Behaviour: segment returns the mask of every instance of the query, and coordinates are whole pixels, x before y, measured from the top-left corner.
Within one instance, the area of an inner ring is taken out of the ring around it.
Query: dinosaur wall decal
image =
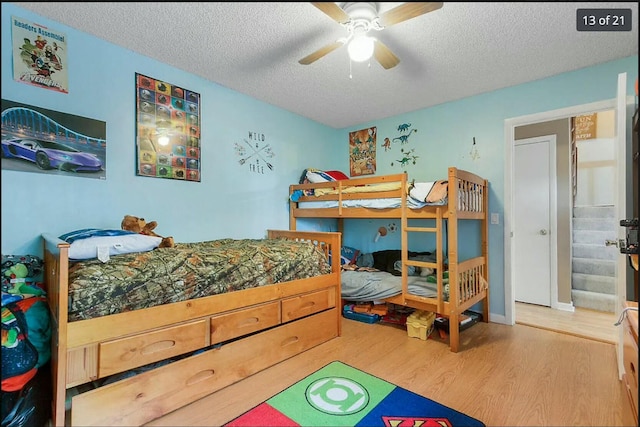
[[[406,144],[408,141],[409,136],[414,132],[417,132],[417,129],[412,129],[408,134],[397,136],[399,137],[393,138],[393,142],[400,141],[401,144]]]
[[[405,123],[398,126],[397,129],[400,132],[406,132],[411,126],[410,122],[409,124]]]

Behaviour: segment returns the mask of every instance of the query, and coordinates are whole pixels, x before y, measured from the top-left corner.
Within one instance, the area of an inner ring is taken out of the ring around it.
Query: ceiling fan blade
[[[340,47],[344,45],[344,40],[338,40],[323,47],[301,59],[299,63],[303,65],[308,65],[314,62],[335,50]]]
[[[350,19],[349,15],[341,8],[335,3],[331,2],[311,2],[312,6],[313,5],[337,22],[343,24],[349,21]]]
[[[374,51],[374,55],[376,59],[385,69],[389,69],[395,67],[400,61],[398,57],[385,45],[383,43],[376,39]]]
[[[416,17],[438,9],[443,6],[443,2],[406,2],[380,15],[379,22],[382,27],[387,27]]]

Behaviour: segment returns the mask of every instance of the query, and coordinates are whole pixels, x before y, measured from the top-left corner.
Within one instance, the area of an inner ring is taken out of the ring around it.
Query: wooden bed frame
[[[52,314],[52,378],[53,382],[52,421],[55,426],[72,425],[91,426],[141,425],[301,352],[341,335],[340,278],[339,257],[332,257],[331,274],[259,287],[86,320],[68,322],[68,256],[69,244],[52,235],[43,234],[45,269],[44,275],[48,301]],[[65,412],[65,400],[68,389],[111,375],[200,349],[207,350],[152,370],[73,396],[71,410]],[[268,230],[268,238],[286,238],[313,242],[326,253],[334,248],[339,254],[341,233],[304,232]]]
[[[407,196],[410,184],[406,174],[396,174],[320,183],[291,185],[290,192],[321,188],[337,190],[330,194],[315,196],[301,196],[296,202],[290,201],[290,229],[295,231],[297,218],[338,218],[339,232],[344,229],[343,218],[379,218],[400,219],[402,262],[402,294],[386,299],[387,302],[438,313],[450,319],[449,344],[452,352],[459,352],[459,321],[461,313],[482,301],[482,320],[488,323],[489,309],[488,244],[488,181],[472,173],[452,167],[448,167],[448,200],[445,206],[428,206],[418,209],[408,207]],[[458,220],[481,220],[481,256],[462,261],[458,260]],[[408,266],[436,268],[437,280],[437,298],[428,298],[410,294],[407,289]],[[408,260],[408,233],[432,232],[436,234],[437,256],[435,263]],[[378,199],[383,198],[401,198],[401,207],[380,209],[342,206],[344,200]],[[450,298],[446,302],[443,291],[443,273],[445,269],[443,254],[443,223],[448,220],[448,262]],[[358,186],[387,185],[391,183],[399,183],[398,189],[379,192],[352,192],[346,189]],[[331,201],[339,203],[336,208],[299,207],[300,202]],[[408,225],[411,219],[435,219],[435,227],[416,227]]]

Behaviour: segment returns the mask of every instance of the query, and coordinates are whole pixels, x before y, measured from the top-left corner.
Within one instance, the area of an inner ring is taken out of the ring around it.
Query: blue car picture
[[[2,149],[2,157],[7,158],[23,159],[34,163],[42,170],[57,169],[64,171],[81,172],[98,172],[103,170],[103,163],[98,157],[92,154],[84,152],[63,144],[56,142],[30,138],[3,139],[1,143]]]

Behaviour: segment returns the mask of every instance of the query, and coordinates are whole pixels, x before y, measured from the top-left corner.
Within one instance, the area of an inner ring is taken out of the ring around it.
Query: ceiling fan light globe
[[[352,61],[359,62],[363,62],[371,58],[373,54],[374,50],[374,39],[367,36],[363,35],[354,37],[352,41],[348,44],[348,52],[350,57]]]
[[[165,136],[160,136],[158,139],[158,144],[162,146],[165,146],[169,144],[170,140],[170,139],[168,136],[164,135]]]

